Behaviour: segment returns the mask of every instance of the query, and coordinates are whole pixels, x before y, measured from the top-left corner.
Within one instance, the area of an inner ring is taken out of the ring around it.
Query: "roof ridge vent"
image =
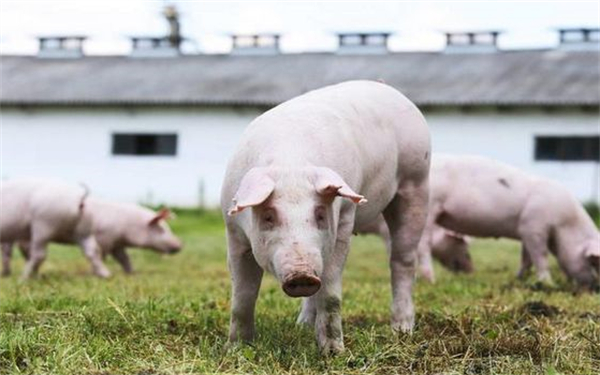
[[[446,47],[444,52],[449,53],[492,53],[498,51],[498,44],[497,46],[498,37],[502,31],[492,30],[490,31],[474,31],[452,32],[445,32],[446,40]]]
[[[168,36],[157,37],[147,36],[134,36],[130,38],[132,45],[132,49],[130,55],[132,57],[176,57],[180,55],[179,44],[173,44],[172,39]]]
[[[36,38],[38,39],[39,47],[37,57],[42,58],[78,58],[83,57],[83,44],[87,37],[83,36],[43,36]]]
[[[559,36],[559,49],[563,50],[580,51],[596,51],[600,50],[600,28],[591,28],[582,27],[578,28],[558,28]]]
[[[280,53],[280,43],[281,35],[276,33],[257,33],[253,34],[231,34],[232,45],[231,54],[234,55],[276,55]]]
[[[337,33],[338,41],[338,47],[337,54],[385,54],[389,52],[388,47],[388,42],[389,36],[393,33],[389,32],[345,32],[341,33]]]

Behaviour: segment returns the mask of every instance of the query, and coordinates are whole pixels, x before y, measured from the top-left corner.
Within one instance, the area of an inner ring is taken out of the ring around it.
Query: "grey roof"
[[[480,54],[458,54],[431,52],[409,52],[380,55],[338,55],[331,53],[284,54],[269,56],[196,55],[171,58],[135,58],[124,56],[90,56],[77,59],[43,59],[30,56],[0,56],[1,83],[0,105],[249,105],[272,106],[307,91],[326,85],[354,79],[380,79],[402,91],[418,105],[442,106],[497,105],[538,105],[542,106],[563,105],[587,105],[596,106],[600,104],[600,55],[596,52],[571,52],[556,50],[529,50]]]

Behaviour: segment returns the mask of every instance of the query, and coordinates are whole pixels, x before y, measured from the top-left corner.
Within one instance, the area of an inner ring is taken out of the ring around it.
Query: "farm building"
[[[166,38],[134,38],[130,56],[85,56],[82,51],[83,37],[42,38],[38,56],[1,56],[1,177],[50,176],[87,184],[98,195],[127,201],[180,206],[217,205],[225,165],[246,125],[264,111],[288,99],[321,86],[354,79],[382,80],[402,91],[421,108],[430,125],[434,152],[485,155],[564,183],[581,201],[598,200],[599,158],[600,65],[598,30],[560,30],[560,42],[555,49],[506,51],[497,49],[497,33],[447,34],[447,48],[438,52],[392,52],[387,49],[388,34],[339,34],[339,49],[330,53],[281,54],[278,35],[234,36],[232,53],[184,55]]]

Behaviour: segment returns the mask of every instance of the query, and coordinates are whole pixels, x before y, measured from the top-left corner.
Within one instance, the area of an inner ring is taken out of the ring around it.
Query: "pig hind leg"
[[[315,323],[316,315],[316,302],[314,297],[306,297],[308,298],[303,298],[301,311],[297,319],[297,324],[304,324],[313,327]]]
[[[419,183],[413,183],[406,187],[401,186],[394,198],[384,211],[384,216],[390,232],[392,245],[390,257],[392,296],[392,317],[391,322],[393,330],[408,332],[412,330],[414,323],[414,308],[412,298],[412,286],[416,271],[417,249],[427,219],[428,199],[428,185],[426,180]]]
[[[41,265],[46,258],[47,252],[47,245],[48,241],[44,239],[36,239],[34,238],[31,242],[29,257],[24,268],[21,279],[26,280],[37,274]]]
[[[21,241],[18,243],[18,247],[21,254],[25,260],[28,260],[30,255],[30,243],[27,241]]]
[[[102,278],[107,278],[111,276],[111,273],[102,261],[101,251],[99,246],[96,240],[93,236],[89,236],[78,240],[78,243],[82,249],[83,253],[90,262],[92,266],[93,273],[98,276]]]
[[[263,270],[256,262],[249,245],[244,243],[231,234],[228,228],[228,239],[227,243],[228,247],[228,264],[232,281],[232,306],[229,335],[229,341],[250,341],[254,338],[255,332],[254,317],[256,300],[258,296],[263,274]]]
[[[4,242],[1,244],[2,256],[2,269],[1,276],[5,277],[10,275],[11,273],[11,263],[10,265],[12,254],[12,243],[10,242]]]

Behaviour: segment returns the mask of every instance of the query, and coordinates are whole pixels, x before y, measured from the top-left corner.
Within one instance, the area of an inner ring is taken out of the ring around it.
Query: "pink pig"
[[[560,266],[569,278],[586,287],[596,287],[598,282],[600,251],[600,233],[579,202],[562,186],[557,182],[528,174],[511,166],[484,157],[437,155],[433,157],[431,171],[431,190],[430,213],[424,235],[426,237],[435,224],[454,231],[477,237],[505,237],[520,240],[523,244],[521,269],[518,275],[522,277],[534,264],[539,281],[550,281],[547,256],[550,252],[557,257]],[[426,247],[419,250],[422,273],[433,278],[433,271],[428,253],[430,249]]]
[[[132,204],[113,202],[87,197],[87,193],[82,188],[59,182],[44,180],[17,180],[3,182],[1,192],[2,198],[0,219],[3,265],[2,275],[10,274],[10,262],[12,242],[19,242],[22,251],[28,260],[23,275],[24,279],[36,273],[46,255],[46,246],[49,242],[78,243],[92,264],[94,272],[101,277],[109,277],[110,273],[103,263],[102,258],[108,254],[114,256],[128,274],[132,271],[129,259],[124,247],[131,246],[153,249],[163,253],[174,253],[180,250],[181,242],[171,231],[165,221],[169,215],[168,209],[155,213],[149,209]]]
[[[340,352],[344,348],[341,319],[342,271],[348,251],[353,228],[373,221],[382,213],[391,230],[392,328],[410,332],[414,323],[414,310],[412,300],[412,285],[415,273],[417,247],[427,215],[430,148],[429,133],[424,119],[416,107],[398,91],[384,84],[366,81],[352,81],[315,90],[284,103],[260,116],[249,125],[227,169],[222,192],[222,206],[226,221],[229,266],[232,279],[232,306],[230,340],[251,340],[254,335],[254,309],[264,269],[273,274],[281,284],[283,291],[291,297],[305,297],[298,321],[314,326],[319,347],[323,354]]]

